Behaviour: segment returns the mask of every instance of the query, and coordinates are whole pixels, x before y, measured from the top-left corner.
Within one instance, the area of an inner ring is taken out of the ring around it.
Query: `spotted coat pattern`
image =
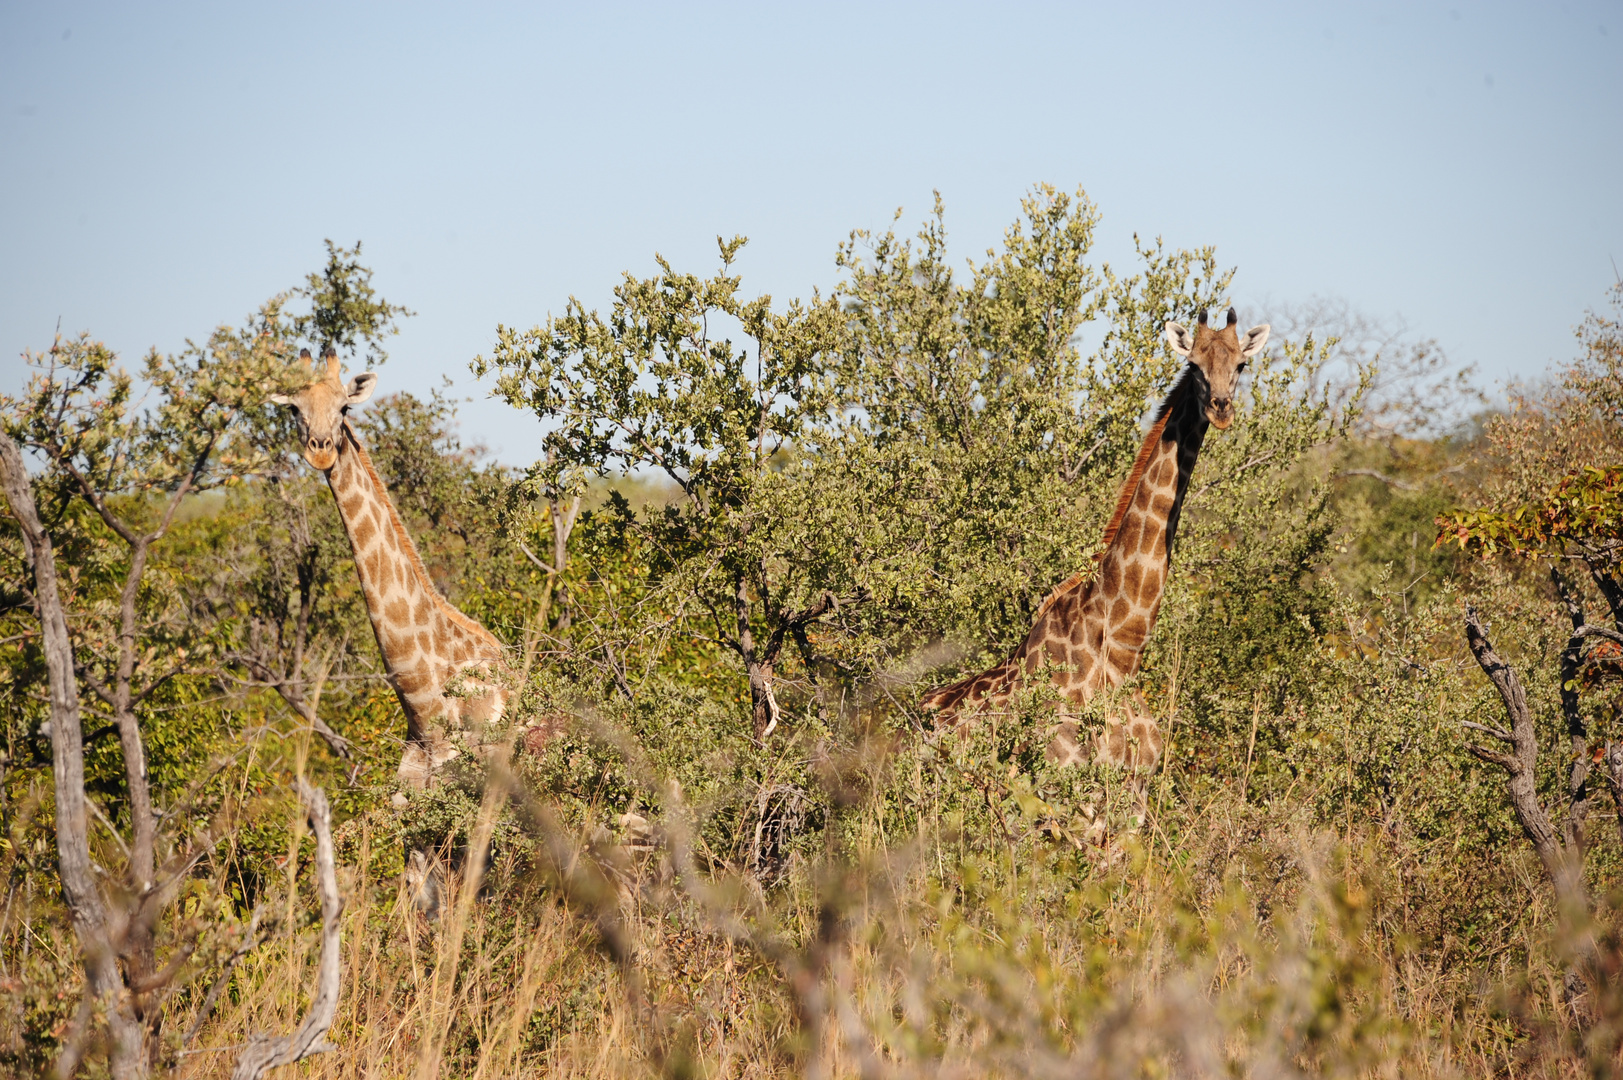
[[[1168,324],[1168,337],[1191,362],[1158,411],[1120,494],[1102,542],[1104,550],[1092,575],[1077,573],[1058,586],[1044,601],[1026,638],[1005,661],[988,670],[925,695],[920,707],[936,714],[938,723],[962,722],[982,711],[1004,709],[1027,678],[1047,664],[1052,682],[1066,701],[1081,706],[1102,690],[1113,689],[1137,671],[1144,648],[1158,616],[1185,494],[1208,428],[1232,423],[1232,399],[1237,375],[1267,339],[1267,326],[1256,327],[1241,342],[1232,309],[1223,331],[1209,329],[1203,314],[1192,341],[1178,324]],[[1093,759],[1143,771],[1153,767],[1162,753],[1162,736],[1141,695],[1110,719],[1091,747],[1080,739],[1076,722],[1062,716],[1047,749],[1048,757],[1066,766]]]
[[[364,599],[389,679],[400,700],[407,719],[407,740],[398,771],[402,785],[416,790],[427,786],[433,773],[458,754],[454,738],[477,742],[487,726],[502,720],[508,694],[501,680],[504,658],[502,645],[486,628],[451,605],[437,592],[371,459],[346,418],[336,464],[326,474],[351,543]],[[454,679],[458,683],[455,694],[446,693]]]

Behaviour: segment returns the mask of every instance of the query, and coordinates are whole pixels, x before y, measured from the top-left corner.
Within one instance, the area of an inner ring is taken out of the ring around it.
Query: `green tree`
[[[839,264],[848,274],[839,294],[848,316],[843,383],[850,388],[855,426],[899,478],[907,543],[920,551],[893,613],[916,634],[967,634],[1001,652],[1025,633],[1041,600],[1054,585],[1084,565],[1141,439],[1140,420],[1179,375],[1184,364],[1161,341],[1163,323],[1220,303],[1232,274],[1218,274],[1212,251],[1165,252],[1159,244],[1141,251],[1145,273],[1125,278],[1087,263],[1098,212],[1081,191],[1072,196],[1043,185],[1022,201],[1022,219],[1005,232],[1003,246],[958,281],[950,265],[941,204],[912,241],[858,231],[840,251]],[[1083,330],[1101,334],[1099,349],[1085,358],[1077,346]]]
[[[383,338],[398,333],[397,319],[415,314],[403,306],[394,305],[379,297],[371,284],[372,270],[360,263],[361,241],[347,249],[327,239],[325,243],[327,258],[324,270],[307,275],[306,284],[290,292],[308,301],[310,310],[291,319],[290,328],[292,336],[310,344],[312,355],[323,356],[329,347],[353,356],[364,346],[367,366],[377,366],[388,358],[382,346]]]
[[[839,405],[830,376],[839,321],[837,304],[821,298],[774,313],[768,297],[747,298],[730,270],[744,238],[719,243],[723,266],[709,279],[678,273],[660,258],[661,275],[641,280],[626,274],[607,320],[571,300],[565,313],[526,333],[501,326],[493,358],[473,361],[476,374],[498,373],[496,393],[551,423],[543,441],[547,457],[532,473],[531,482],[560,493],[578,493],[587,474],[653,471],[674,484],[681,494],[671,503],[636,513],[621,499],[610,510],[646,546],[656,580],[674,595],[686,631],[703,634],[737,655],[748,676],[754,734],[762,738],[779,720],[773,675],[786,641],[802,640],[805,626],[834,611],[838,594],[851,603],[862,595],[847,559],[823,560],[816,549],[791,551],[785,509],[816,506],[822,494],[807,487],[819,477],[802,460],[806,438],[828,423]],[[736,347],[728,332],[740,332],[746,344]]]

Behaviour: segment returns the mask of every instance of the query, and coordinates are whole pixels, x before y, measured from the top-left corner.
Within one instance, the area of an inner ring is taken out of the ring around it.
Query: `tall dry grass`
[[[1574,1006],[1560,996],[1563,959],[1551,904],[1532,860],[1473,866],[1470,853],[1429,851],[1355,818],[1333,831],[1315,824],[1303,801],[1255,804],[1239,781],[1205,784],[1171,799],[1153,787],[1143,827],[1133,828],[1125,802],[1104,808],[1113,833],[1104,847],[1055,841],[1038,814],[989,845],[951,812],[920,814],[909,833],[897,834],[884,787],[849,784],[856,772],[913,770],[921,797],[936,782],[915,761],[870,748],[868,761],[831,771],[837,812],[820,847],[795,853],[772,888],[695,852],[689,808],[671,791],[655,823],[622,820],[619,830],[571,830],[511,780],[493,785],[473,829],[471,866],[504,813],[514,813],[531,845],[498,851],[483,879],[453,878],[445,915],[432,923],[414,911],[378,848],[395,842],[386,819],[353,822],[346,845],[345,986],[331,1053],[298,1066],[307,1077],[954,1076],[1300,1076],[1415,1077],[1611,1075],[1617,1060],[1612,1005],[1604,987]],[[230,989],[177,1064],[183,1077],[226,1076],[245,1031],[290,1029],[303,1011],[319,944],[291,875],[280,898],[287,924],[305,929],[274,939],[239,963]],[[1482,874],[1505,896],[1503,921],[1477,929],[1468,947],[1432,934],[1445,907]],[[170,1026],[189,1027],[193,1000],[177,1002]]]

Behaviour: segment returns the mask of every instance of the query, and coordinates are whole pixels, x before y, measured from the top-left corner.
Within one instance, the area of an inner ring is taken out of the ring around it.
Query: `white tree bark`
[[[117,946],[107,907],[96,881],[89,852],[81,719],[73,653],[59,592],[52,540],[40,520],[20,450],[12,439],[0,431],[0,482],[22,535],[25,556],[34,579],[33,605],[41,624],[48,673],[55,812],[60,877],[64,900],[82,952],[86,975],[86,1005],[98,1004],[106,1015],[111,1039],[110,1068],[115,1080],[144,1077],[147,1073],[142,1026],[133,1015],[132,1002],[117,964]],[[76,1023],[57,1062],[56,1074],[64,1080],[76,1070],[87,1032]]]
[[[335,1017],[341,985],[340,915],[343,908],[338,889],[328,801],[322,791],[299,779],[299,792],[316,838],[316,872],[323,924],[317,988],[304,1021],[292,1035],[274,1037],[263,1033],[252,1033],[233,1070],[233,1080],[258,1080],[267,1071],[338,1047],[324,1038]]]

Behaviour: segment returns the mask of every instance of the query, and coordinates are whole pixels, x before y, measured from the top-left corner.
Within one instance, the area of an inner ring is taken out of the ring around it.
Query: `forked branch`
[[[1507,773],[1507,788],[1513,810],[1562,899],[1572,882],[1571,868],[1559,834],[1538,799],[1536,788],[1537,738],[1533,714],[1520,681],[1514,670],[1498,654],[1487,637],[1487,630],[1474,606],[1466,608],[1465,622],[1467,641],[1473,656],[1498,691],[1511,725],[1511,754],[1501,754],[1474,746],[1470,747],[1475,756],[1502,766]]]
[[[1480,759],[1501,766],[1506,772],[1506,788],[1514,811],[1551,881],[1563,922],[1571,929],[1585,926],[1590,910],[1589,894],[1584,878],[1586,839],[1583,827],[1589,804],[1586,785],[1587,755],[1581,755],[1569,779],[1567,827],[1559,832],[1538,797],[1536,772],[1538,748],[1534,717],[1522,685],[1514,669],[1494,649],[1476,609],[1467,606],[1465,620],[1467,641],[1472,655],[1498,691],[1511,724],[1510,753],[1499,753],[1474,744],[1467,748]],[[1565,995],[1570,1004],[1584,991],[1580,969],[1592,966],[1595,954],[1595,938],[1581,929],[1571,947],[1574,963],[1564,975]],[[1581,609],[1572,612],[1575,621],[1582,623]],[[1572,733],[1573,745],[1579,745],[1582,735]]]

